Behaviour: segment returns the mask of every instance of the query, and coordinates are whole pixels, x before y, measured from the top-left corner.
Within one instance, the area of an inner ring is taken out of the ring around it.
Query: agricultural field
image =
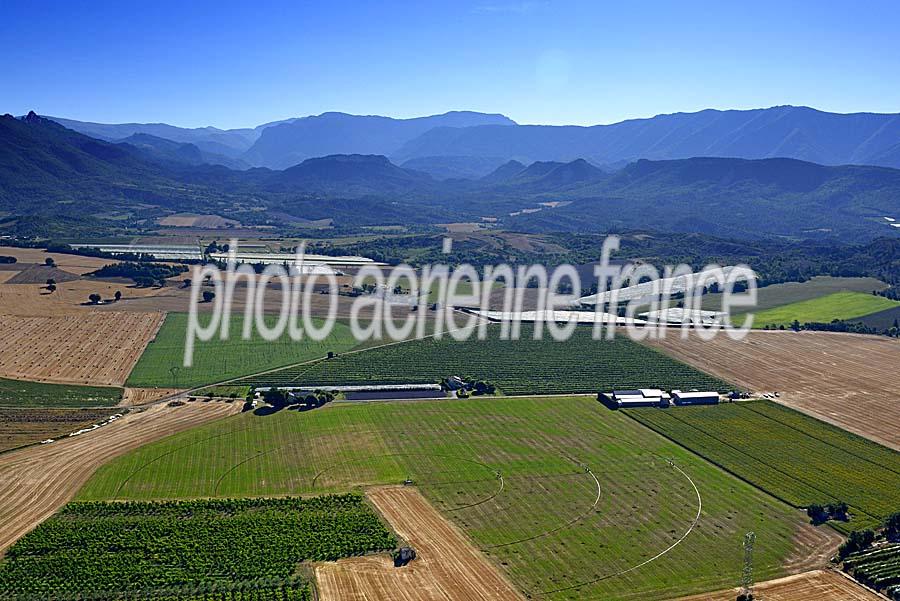
[[[823,332],[753,331],[740,343],[721,335],[707,342],[692,334],[686,340],[675,334],[650,343],[684,362],[756,393],[779,392],[778,402],[900,451],[900,405],[897,401],[897,367],[900,363],[900,341],[882,337]]]
[[[900,303],[892,308],[867,315],[850,321],[861,323],[867,326],[876,328],[880,330],[885,330],[900,325]]]
[[[759,578],[781,576],[789,570],[810,569],[835,549],[839,538],[832,530],[808,526],[804,515],[672,443],[619,412],[611,412],[587,397],[493,398],[406,403],[336,403],[315,411],[282,410],[265,416],[250,412],[203,426],[138,449],[103,466],[77,495],[83,501],[172,499],[325,494],[396,484],[409,478],[436,509],[453,523],[524,594],[543,599],[663,599],[730,586],[740,576],[742,535],[752,529],[765,544],[758,546],[756,564]]]
[[[66,437],[49,444],[33,446],[0,454],[0,555],[17,539],[34,528],[68,502],[99,467],[114,458],[147,443],[240,411],[242,403],[208,402],[196,402],[177,407],[157,405],[147,409],[132,411],[119,420],[91,432],[72,437]]]
[[[351,592],[365,599],[394,599],[401,590],[404,601],[432,601],[436,599],[454,599],[478,601],[524,601],[519,592],[453,525],[440,515],[414,487],[406,486],[370,488],[366,496],[403,540],[416,550],[416,559],[401,570],[396,569],[388,556],[353,557],[349,559],[318,564],[315,568],[318,598],[322,601],[344,601]]]
[[[158,313],[106,312],[85,310],[75,314],[33,317],[0,315],[0,337],[3,341],[0,351],[0,376],[49,382],[121,387],[147,344],[156,333],[164,317]]]
[[[881,597],[833,571],[816,570],[771,581],[758,583],[754,587],[754,592],[757,598],[767,601],[882,601]],[[676,601],[735,601],[740,590],[736,588],[680,599]]]
[[[834,527],[844,532],[878,526],[884,518],[900,508],[900,453],[768,401],[752,401],[710,406],[673,408],[667,411],[634,409],[626,411],[627,415],[750,483],[797,508],[837,501],[849,503],[852,519],[848,522],[833,522]]]
[[[870,294],[874,291],[879,291],[889,288],[887,284],[875,278],[861,277],[846,277],[818,276],[803,282],[789,282],[767,286],[757,289],[757,305],[753,311],[763,311],[786,305],[815,299],[841,292],[858,292]],[[708,294],[703,297],[703,308],[710,310],[720,310],[722,303],[721,294]],[[738,314],[744,311],[734,313]]]
[[[308,498],[207,500],[153,503],[72,503],[11,546],[0,566],[0,596],[5,599],[67,599],[77,596],[111,599],[126,597],[155,598],[157,591],[169,595],[183,591],[184,598],[199,593],[290,587],[298,599],[310,599],[309,588],[296,582],[294,576],[301,562],[330,560],[394,549],[397,542],[361,495],[347,494]]]
[[[875,313],[900,307],[900,303],[881,296],[859,292],[839,292],[811,300],[802,301],[766,310],[755,312],[754,327],[759,328],[767,326],[789,326],[795,319],[802,324],[807,322],[828,323],[834,320],[849,320]]]
[[[265,341],[255,329],[250,340],[242,339],[243,315],[233,315],[230,324],[230,337],[223,341],[217,337],[205,342],[197,341],[194,348],[193,367],[185,368],[183,364],[188,315],[184,313],[169,313],[155,339],[149,344],[128,378],[126,385],[136,387],[154,387],[187,388],[216,383],[261,371],[322,358],[330,351],[343,352],[357,345],[347,325],[337,322],[331,335],[324,342],[305,339],[296,342],[286,336],[274,342]],[[276,317],[267,315],[267,323],[271,326],[275,323]]]
[[[35,443],[59,436],[63,436],[106,419],[113,412],[108,409],[52,409],[0,408],[0,452]]]
[[[489,381],[506,395],[561,393],[594,393],[606,389],[643,387],[730,390],[733,386],[623,337],[612,340],[593,340],[590,327],[579,327],[567,342],[557,342],[548,336],[541,340],[533,340],[531,325],[523,324],[520,340],[501,340],[499,325],[489,326],[487,340],[479,340],[474,336],[464,341],[457,341],[446,335],[440,340],[428,338],[353,353],[320,363],[283,370],[241,381],[251,385],[300,386],[370,384],[436,383],[452,375]]]
[[[884,592],[889,598],[894,599],[900,596],[900,544],[888,544],[851,555],[844,562],[844,569],[861,582],[877,590]]]
[[[123,393],[122,389],[113,387],[83,386],[44,383],[0,378],[0,407],[19,408],[76,408],[99,407],[114,407],[121,401]]]

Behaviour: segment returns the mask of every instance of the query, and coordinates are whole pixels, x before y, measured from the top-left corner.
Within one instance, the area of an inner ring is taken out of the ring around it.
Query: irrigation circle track
[[[688,474],[673,462],[669,460],[668,465],[677,470],[690,483],[694,490],[697,498],[697,512],[693,520],[688,528],[678,540],[662,551],[638,564],[598,578],[551,590],[538,593],[536,594],[544,596],[577,589],[620,576],[636,570],[655,561],[668,553],[676,547],[688,537],[699,522],[702,511],[702,497],[698,488]]]
[[[155,457],[147,461],[140,465],[126,476],[118,485],[112,498],[119,498],[119,495],[126,484],[136,475],[146,468],[163,458],[172,455],[181,450],[203,442],[230,435],[239,432],[246,431],[250,428],[240,428],[193,441],[170,450]]]

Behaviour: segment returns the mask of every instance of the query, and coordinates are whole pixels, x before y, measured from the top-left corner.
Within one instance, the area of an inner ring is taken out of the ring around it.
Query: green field
[[[815,299],[798,302],[755,313],[754,327],[760,328],[769,325],[790,325],[794,320],[798,320],[801,324],[809,322],[828,323],[836,319],[847,320],[864,316],[900,306],[900,302],[895,301],[869,293],[847,291],[835,293]]]
[[[753,312],[762,311],[794,303],[818,298],[839,292],[861,292],[870,294],[874,290],[882,291],[889,286],[878,279],[865,277],[846,277],[818,276],[803,282],[789,282],[767,286],[757,289],[757,304]],[[708,294],[703,297],[703,308],[710,310],[721,310],[722,294]],[[748,311],[735,311],[735,315],[739,315]]]
[[[128,378],[127,385],[137,387],[168,387],[185,388],[214,383],[266,370],[320,358],[326,355],[328,351],[342,352],[356,346],[348,325],[338,322],[329,338],[321,342],[305,339],[296,342],[286,336],[273,342],[266,341],[254,330],[250,340],[242,340],[243,315],[232,316],[229,340],[222,341],[218,337],[206,342],[196,342],[192,368],[183,368],[183,362],[188,315],[184,313],[169,313],[155,340],[149,344]],[[267,316],[268,326],[274,325],[276,316]]]
[[[273,593],[259,598],[310,600],[309,584],[295,580],[299,562],[322,561],[395,549],[397,541],[359,494],[310,498],[213,500],[155,503],[72,503],[17,542],[0,563],[0,597],[13,600],[157,598],[191,599],[197,593],[233,591],[237,594],[258,589]]]
[[[81,500],[134,500],[330,493],[412,478],[429,500],[464,531],[524,592],[546,599],[661,599],[732,586],[740,577],[743,533],[753,529],[757,534],[756,576],[761,579],[780,575],[782,562],[794,552],[795,536],[805,516],[649,430],[619,412],[608,411],[591,398],[497,398],[407,403],[338,403],[319,410],[303,412],[284,410],[264,417],[247,413],[210,424],[141,448],[102,467],[78,495]],[[695,484],[702,499],[702,518],[694,527],[699,505]],[[668,552],[626,573],[682,540]]]
[[[120,402],[123,392],[122,388],[73,385],[52,384],[0,378],[0,407],[45,408],[113,407]]]
[[[663,388],[732,390],[733,386],[677,361],[658,351],[636,343],[622,336],[612,340],[592,340],[592,327],[579,327],[567,342],[557,342],[547,336],[541,340],[533,340],[532,327],[523,323],[521,339],[517,340],[500,340],[500,325],[490,325],[488,339],[478,341],[476,337],[460,342],[446,336],[440,340],[424,339],[353,353],[313,365],[291,368],[243,381],[253,385],[299,386],[362,384],[435,383],[454,375],[493,382],[503,393],[510,395],[559,393],[595,393],[601,390],[648,387]]]
[[[754,401],[703,407],[674,408],[668,411],[629,410],[628,415],[747,481],[796,507],[806,507],[812,504],[842,501],[850,505],[853,517],[849,523],[834,523],[838,529],[845,531],[877,526],[888,515],[900,509],[900,453],[768,401]]]

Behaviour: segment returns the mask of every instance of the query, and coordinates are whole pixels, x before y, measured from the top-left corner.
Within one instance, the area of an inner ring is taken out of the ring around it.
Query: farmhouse
[[[669,407],[669,396],[663,391],[659,389],[636,389],[634,390],[617,390],[610,393],[598,393],[598,400],[611,409],[621,408],[642,407]]]
[[[719,394],[716,392],[683,392],[679,390],[672,390],[672,397],[674,404],[679,406],[690,405],[710,405],[719,403]]]

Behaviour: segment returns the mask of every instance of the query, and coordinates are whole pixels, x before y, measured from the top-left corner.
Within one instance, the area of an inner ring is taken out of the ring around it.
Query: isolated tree
[[[51,294],[57,290],[57,286],[54,284],[48,284],[46,288]]]
[[[897,542],[900,541],[900,510],[887,517],[884,523],[884,534],[887,539],[893,542]]]
[[[868,529],[851,532],[846,542],[841,545],[839,549],[839,557],[843,559],[852,554],[866,549],[875,541],[875,534],[873,530]]]
[[[203,302],[209,303],[210,302],[215,298],[215,293],[210,291],[203,291],[202,295],[203,299]]]
[[[119,301],[122,297],[122,292],[117,290],[114,294],[115,301]]]
[[[89,295],[89,301],[93,304],[97,304],[101,302],[102,298],[103,297],[99,294],[97,293],[93,293]]]
[[[45,260],[45,265],[49,267],[53,267],[55,266],[55,262],[53,258],[48,256]]]
[[[56,284],[56,283],[55,279],[51,278],[49,278],[46,280],[46,284],[48,288],[51,286]]]
[[[189,278],[185,278],[182,283],[182,288],[187,288],[191,287],[193,281]]]

